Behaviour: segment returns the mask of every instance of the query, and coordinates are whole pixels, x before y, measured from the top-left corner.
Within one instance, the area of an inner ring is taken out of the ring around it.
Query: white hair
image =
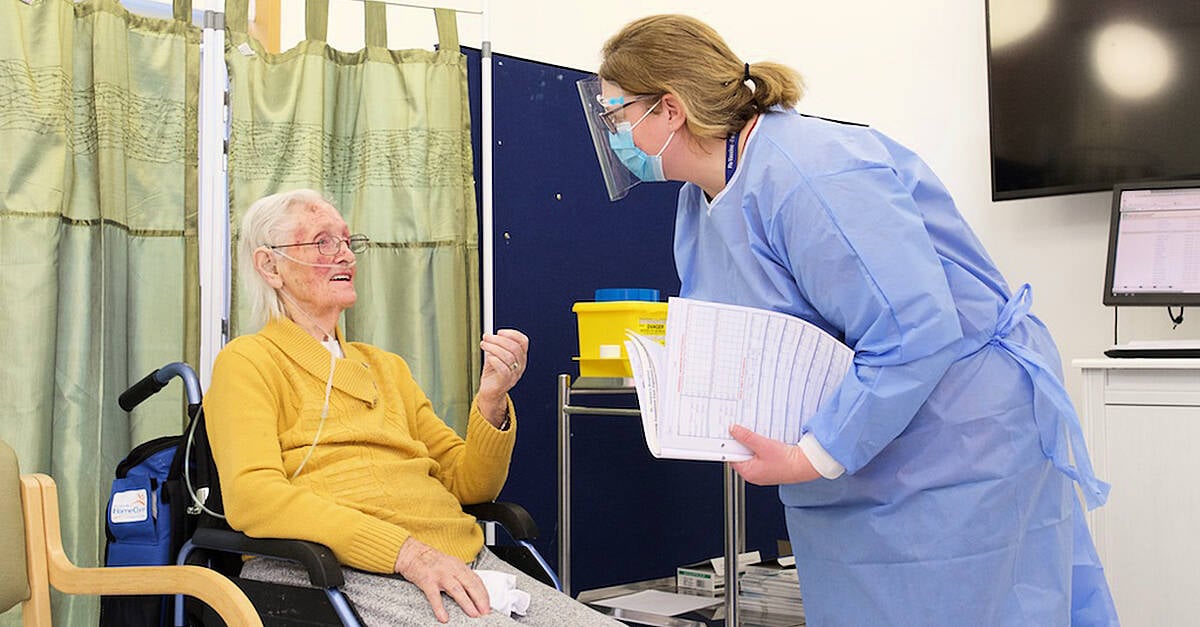
[[[243,218],[239,235],[239,273],[240,281],[251,307],[250,320],[242,332],[249,332],[259,329],[273,319],[285,316],[283,301],[274,288],[255,269],[254,252],[260,247],[280,244],[290,237],[298,225],[298,210],[317,205],[332,205],[321,193],[310,189],[298,189],[266,196],[254,202],[248,209]]]

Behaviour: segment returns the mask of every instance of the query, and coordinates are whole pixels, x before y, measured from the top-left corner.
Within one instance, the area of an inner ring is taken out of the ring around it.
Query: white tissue
[[[516,577],[511,574],[499,571],[485,570],[475,570],[476,574],[481,578],[488,592],[491,608],[495,611],[507,616],[514,614],[525,615],[530,604],[530,596],[527,592],[516,589]]]

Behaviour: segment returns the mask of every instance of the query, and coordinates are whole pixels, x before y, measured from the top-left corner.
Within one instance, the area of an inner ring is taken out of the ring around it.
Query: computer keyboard
[[[1189,339],[1185,340],[1165,340],[1135,341],[1124,344],[1115,345],[1103,352],[1106,356],[1116,358],[1200,358],[1200,339]]]

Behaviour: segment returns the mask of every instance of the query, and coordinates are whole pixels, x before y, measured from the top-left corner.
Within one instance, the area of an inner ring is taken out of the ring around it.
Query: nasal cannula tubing
[[[291,476],[291,479],[295,479],[309,460],[316,448],[328,414],[332,384],[336,363],[337,356],[331,349],[330,354],[330,367],[325,389],[324,400],[317,431],[307,454]],[[285,291],[281,289],[278,293],[302,314],[327,338],[333,338],[336,342],[336,335],[326,331]]]
[[[325,390],[324,402],[317,431],[308,452],[303,460],[291,476],[292,480],[296,478],[312,455],[315,450],[329,410],[329,403],[336,360],[336,355],[330,350],[330,368]]]

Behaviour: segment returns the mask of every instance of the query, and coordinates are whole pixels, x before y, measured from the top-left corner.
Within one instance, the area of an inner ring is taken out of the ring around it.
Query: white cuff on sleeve
[[[845,472],[844,466],[831,456],[815,437],[811,431],[803,435],[798,445],[821,476],[827,479],[835,479]]]

